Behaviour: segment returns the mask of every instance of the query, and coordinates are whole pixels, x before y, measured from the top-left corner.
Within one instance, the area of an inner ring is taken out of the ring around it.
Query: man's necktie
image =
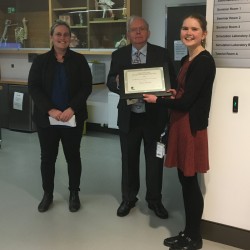
[[[136,51],[134,54],[134,58],[132,63],[135,64],[140,64],[141,63],[141,59],[140,58],[141,52],[140,51]]]
[[[145,111],[145,103],[143,99],[134,99],[135,103],[131,105],[131,111],[135,113],[144,113]],[[133,64],[140,64],[142,63],[141,60],[140,56],[143,54],[139,51],[136,51],[133,55],[132,65]]]

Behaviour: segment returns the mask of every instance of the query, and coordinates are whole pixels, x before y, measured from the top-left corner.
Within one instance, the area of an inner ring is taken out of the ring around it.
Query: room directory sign
[[[216,62],[216,67],[243,68],[250,68],[250,0],[215,0],[214,3],[213,28],[213,37],[212,54]]]

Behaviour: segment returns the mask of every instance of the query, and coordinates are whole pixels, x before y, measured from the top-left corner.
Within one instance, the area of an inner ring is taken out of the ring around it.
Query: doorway
[[[184,54],[186,49],[182,45],[180,41],[180,28],[184,17],[190,13],[199,13],[205,16],[206,14],[206,6],[205,4],[201,4],[199,5],[178,6],[172,7],[166,7],[166,25],[165,42],[165,46],[169,51],[170,57],[173,61],[176,72],[178,72],[180,68],[180,60],[181,58]]]

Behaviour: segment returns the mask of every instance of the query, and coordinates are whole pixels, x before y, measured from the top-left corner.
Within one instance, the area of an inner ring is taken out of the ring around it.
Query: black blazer
[[[125,69],[134,68],[134,66],[131,62],[132,60],[131,56],[132,52],[132,46],[131,44],[117,50],[112,53],[112,57],[110,69],[108,76],[107,83],[109,90],[118,94],[120,89],[124,88],[123,77],[123,70]],[[136,66],[143,67],[164,67],[164,73],[169,72],[171,84],[174,84],[175,80],[175,74],[173,65],[170,60],[168,56],[168,52],[165,48],[148,43],[147,46],[147,53],[146,64],[141,64]],[[163,131],[167,121],[168,117],[167,113],[168,111],[166,106],[161,105],[146,103],[146,114],[154,127],[158,134]],[[120,130],[126,133],[129,131],[130,119],[131,107],[127,105],[126,100],[124,99],[120,99],[118,105],[118,119],[117,124]],[[115,80],[117,75],[119,75],[119,88],[118,88]]]
[[[54,53],[53,47],[49,52],[39,55],[34,61],[29,72],[28,83],[29,92],[33,100],[34,104],[33,120],[40,127],[49,127],[48,111],[54,107],[51,98],[53,86],[55,68],[57,62]],[[82,125],[87,118],[87,106],[86,101],[92,90],[92,75],[88,64],[84,56],[69,49],[65,55],[64,62],[67,74],[69,78],[69,106],[75,111],[76,121],[77,125]]]

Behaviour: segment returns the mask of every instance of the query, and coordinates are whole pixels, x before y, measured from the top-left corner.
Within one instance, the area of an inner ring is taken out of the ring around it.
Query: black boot
[[[169,250],[195,250],[202,249],[203,242],[201,237],[195,240],[192,239],[187,236],[185,236],[180,239],[182,240],[177,241],[174,245],[169,248]]]
[[[45,191],[43,198],[38,207],[38,211],[41,212],[46,212],[49,208],[53,201],[53,194],[49,193],[46,193]]]
[[[164,243],[165,246],[172,247],[178,243],[178,242],[182,241],[182,239],[186,237],[184,233],[182,232],[181,232],[176,236],[170,237],[165,239],[163,243]]]
[[[79,198],[78,191],[72,191],[70,192],[69,203],[69,210],[72,212],[77,212],[80,208],[80,202]]]

